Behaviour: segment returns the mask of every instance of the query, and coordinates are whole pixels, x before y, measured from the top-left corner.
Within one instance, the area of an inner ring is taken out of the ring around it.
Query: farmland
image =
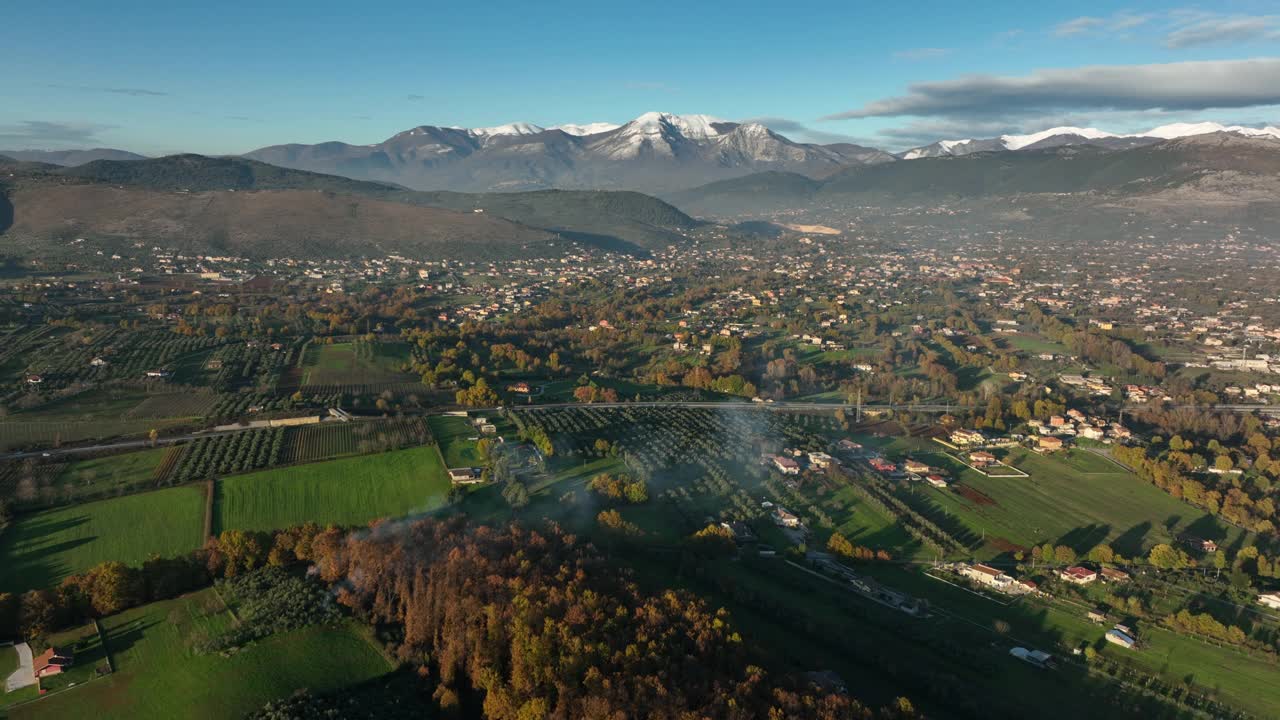
[[[285,428],[264,428],[200,438],[186,445],[182,455],[172,473],[173,481],[183,483],[227,474],[240,473],[277,464],[280,459],[284,441]]]
[[[177,487],[104,500],[22,516],[0,535],[0,560],[6,571],[0,577],[0,590],[11,591],[54,586],[67,575],[81,572],[101,562],[115,560],[137,565],[154,553],[170,557],[199,547],[203,541],[201,523],[205,499],[203,488]]]
[[[482,465],[484,461],[477,450],[478,429],[465,417],[437,415],[429,417],[431,431],[440,446],[447,467],[452,468]]]
[[[22,507],[44,507],[96,499],[155,486],[160,478],[158,474],[161,461],[167,451],[163,449],[152,449],[75,461],[64,465],[59,463],[57,474],[45,481],[40,478],[39,466],[26,460],[13,463],[17,478],[14,494]]]
[[[224,479],[216,484],[214,532],[229,529],[262,530],[285,527],[311,521],[323,524],[360,525],[381,517],[395,517],[434,510],[444,505],[450,484],[434,445],[418,448],[268,470]]]
[[[301,385],[309,390],[315,386],[354,384],[370,385],[413,382],[417,379],[400,368],[409,358],[408,346],[398,343],[357,340],[350,342],[323,344],[313,343],[307,347],[302,364],[303,375]]]
[[[324,423],[286,429],[282,462],[290,464],[334,458],[348,455],[368,453],[424,444],[431,440],[426,423],[421,419],[411,419],[368,422]]]
[[[147,605],[102,620],[108,649],[117,672],[70,692],[55,694],[11,711],[15,719],[93,717],[105,720],[185,717],[215,719],[244,716],[269,700],[286,696],[302,686],[322,694],[380,676],[391,670],[389,663],[357,627],[345,624],[334,627],[310,627],[270,637],[232,655],[196,654],[190,649],[194,640],[227,627],[234,620],[211,589],[176,599]]]
[[[1130,556],[1141,554],[1153,544],[1171,541],[1184,532],[1221,540],[1239,538],[1240,532],[1223,525],[1201,511],[1174,498],[1105,459],[1078,449],[1065,456],[1043,456],[1018,449],[1009,454],[1008,461],[1032,475],[1029,479],[988,477],[963,468],[940,453],[919,458],[951,469],[964,486],[974,489],[994,502],[979,502],[951,489],[920,488],[915,498],[962,522],[970,531],[1025,547],[1046,542],[1068,545],[1082,552],[1101,542],[1109,542],[1117,551]]]

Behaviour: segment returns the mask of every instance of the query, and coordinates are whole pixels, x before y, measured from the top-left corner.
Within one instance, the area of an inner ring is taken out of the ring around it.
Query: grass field
[[[211,589],[178,599],[151,604],[103,620],[107,647],[116,666],[116,673],[69,692],[56,694],[11,711],[14,719],[89,717],[99,720],[165,718],[216,719],[242,717],[272,699],[284,697],[303,687],[322,694],[383,675],[391,669],[389,663],[356,626],[313,627],[267,638],[229,657],[194,654],[188,647],[195,636],[227,627],[233,620]]]
[[[435,415],[428,418],[428,423],[432,433],[440,446],[447,467],[451,468],[480,466],[484,463],[477,449],[478,430],[464,417]]]
[[[1167,494],[1106,459],[1081,450],[1045,457],[1021,449],[1012,451],[1005,460],[1032,475],[1028,479],[986,477],[960,466],[939,452],[920,458],[951,469],[959,482],[989,497],[994,503],[977,502],[953,491],[922,487],[915,492],[978,534],[985,533],[989,546],[995,537],[1026,547],[1047,542],[1066,544],[1082,552],[1105,540],[1127,557],[1145,551],[1158,542],[1171,542],[1183,531],[1214,539],[1233,541],[1241,532],[1222,525],[1203,512]]]
[[[55,479],[50,489],[51,495],[61,501],[74,501],[84,498],[105,496],[116,492],[152,486],[156,480],[156,472],[168,449],[158,448],[77,461],[68,464]]]
[[[0,537],[0,591],[22,591],[56,585],[65,576],[83,571],[101,562],[115,559],[136,566],[152,554],[171,556],[195,549],[202,544],[203,489],[194,487],[179,487],[94,502],[20,517]]]
[[[313,343],[307,348],[303,364],[302,386],[357,383],[368,384],[391,382],[412,382],[418,380],[412,375],[401,371],[401,365],[408,360],[408,346],[402,343],[370,342],[359,341],[346,343],[324,344]]]
[[[214,530],[237,529],[265,530],[290,526],[309,521],[347,526],[363,524],[373,519],[425,512],[444,506],[451,483],[440,463],[438,452],[433,445],[411,449],[257,472],[225,479],[218,482],[215,504]]]

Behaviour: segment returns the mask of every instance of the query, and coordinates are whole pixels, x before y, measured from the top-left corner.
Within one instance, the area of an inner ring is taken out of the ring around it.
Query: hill
[[[1280,140],[1216,133],[1176,139],[1119,151],[1088,145],[1063,146],[1015,152],[984,152],[847,168],[817,181],[786,174],[764,173],[711,184],[670,196],[670,200],[698,214],[731,216],[793,208],[871,204],[911,204],[1039,195],[1070,195],[1094,201],[1140,205],[1174,192],[1190,205],[1273,201],[1280,196]]]
[[[0,155],[23,161],[45,163],[58,166],[77,166],[96,160],[111,160],[124,161],[145,159],[145,156],[122,150],[102,148],[83,150],[0,150]]]
[[[565,251],[566,240],[627,252],[642,252],[676,242],[697,223],[665,202],[635,192],[559,191],[479,195],[413,192],[391,185],[283,168],[247,159],[180,155],[137,161],[98,160],[71,169],[36,163],[10,163],[9,176],[0,179],[0,230],[30,252],[38,251],[41,242],[93,235],[129,240],[143,240],[186,251],[219,251],[254,256],[313,256],[330,257],[397,252],[468,258]]]

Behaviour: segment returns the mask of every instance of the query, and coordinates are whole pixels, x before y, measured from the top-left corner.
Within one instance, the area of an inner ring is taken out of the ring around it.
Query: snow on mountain
[[[1017,150],[1054,136],[1067,135],[1079,136],[1088,139],[1099,139],[1116,137],[1115,134],[1099,130],[1095,128],[1083,128],[1068,126],[1053,128],[1035,133],[1024,135],[1002,135],[999,139],[1007,150]]]
[[[1267,137],[1280,139],[1280,128],[1270,127],[1259,129],[1237,125],[1227,126],[1214,122],[1176,123],[1160,126],[1144,132],[1129,134],[1117,134],[1093,128],[1057,127],[1026,135],[1010,134],[987,140],[944,140],[905,151],[897,156],[904,160],[952,155],[956,156],[985,151],[1032,149],[1081,143],[1080,139],[1105,141],[1100,144],[1113,149],[1218,132],[1225,132],[1251,137]]]
[[[1202,122],[1200,123],[1177,123],[1160,126],[1139,134],[1127,137],[1151,137],[1163,139],[1172,139],[1218,132],[1228,132],[1253,137],[1265,136],[1269,137],[1280,138],[1280,128],[1268,127],[1260,129],[1241,126],[1237,125],[1227,126],[1214,122]]]
[[[487,137],[503,135],[530,135],[539,133],[544,131],[544,129],[534,124],[522,122],[516,122],[493,127],[468,129],[468,133],[480,137]]]
[[[577,124],[565,124],[554,126],[547,129],[554,130],[559,130],[567,134],[579,137],[598,134],[618,129],[620,125],[614,123],[602,122],[593,122],[595,123]]]

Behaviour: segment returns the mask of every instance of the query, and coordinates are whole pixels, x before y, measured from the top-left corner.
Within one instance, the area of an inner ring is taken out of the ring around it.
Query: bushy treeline
[[[347,538],[340,551],[317,558],[321,576],[339,588],[339,601],[373,623],[400,626],[405,631],[397,652],[402,659],[426,666],[441,683],[435,695],[442,707],[462,708],[469,715],[504,720],[523,718],[642,717],[652,720],[782,718],[871,718],[874,714],[850,697],[794,687],[751,663],[743,641],[723,612],[684,592],[648,594],[606,567],[600,555],[555,528],[544,534],[513,526],[468,528],[458,521],[423,520],[410,523],[384,523]],[[901,706],[899,718],[911,713]]]

